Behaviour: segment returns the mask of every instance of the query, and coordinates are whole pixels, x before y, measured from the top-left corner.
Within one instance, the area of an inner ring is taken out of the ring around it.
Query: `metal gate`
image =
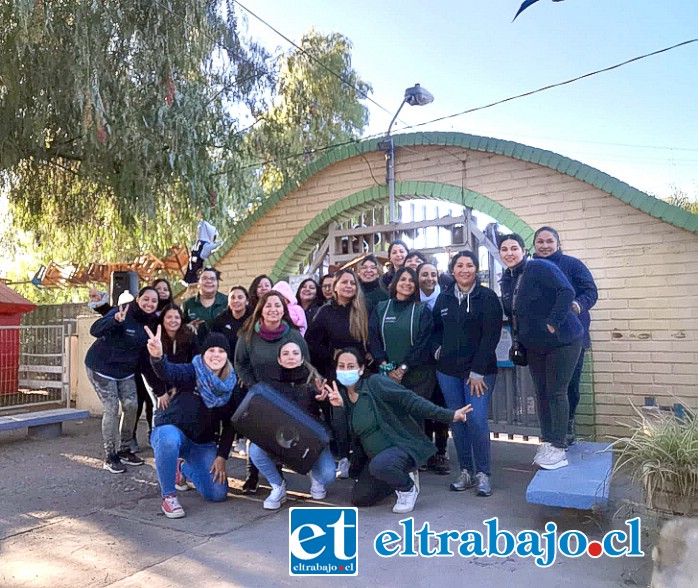
[[[5,326],[0,327],[0,409],[62,403],[68,406],[70,399],[69,391],[70,383],[69,338],[72,333],[72,324],[51,325]]]

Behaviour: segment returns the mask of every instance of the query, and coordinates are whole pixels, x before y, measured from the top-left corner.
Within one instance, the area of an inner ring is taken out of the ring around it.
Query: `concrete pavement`
[[[539,569],[531,559],[509,558],[380,558],[373,550],[373,538],[384,529],[400,530],[400,516],[392,513],[393,498],[359,512],[359,576],[351,578],[299,578],[288,576],[288,507],[324,504],[348,506],[352,481],[343,479],[330,487],[327,499],[319,503],[310,499],[307,478],[289,472],[290,499],[279,512],[263,511],[261,503],[269,490],[263,486],[256,497],[243,496],[239,491],[244,472],[244,460],[232,457],[227,464],[232,487],[227,501],[216,505],[204,502],[195,491],[179,494],[187,517],[172,521],[161,514],[159,490],[149,447],[142,454],[147,464],[117,476],[101,470],[99,419],[65,424],[65,436],[51,440],[29,440],[20,432],[0,434],[0,586],[11,588],[105,586],[158,588],[184,586],[228,587],[233,586],[321,586],[332,585],[429,586],[442,582],[447,585],[503,586],[516,583],[517,588],[572,587],[647,586],[651,572],[650,547],[643,535],[644,558],[558,558],[551,568]],[[530,464],[534,447],[497,441],[493,445],[493,497],[480,499],[472,492],[454,493],[447,490],[451,476],[421,475],[422,490],[413,514],[417,528],[427,520],[434,530],[484,530],[482,521],[498,515],[500,530],[542,529],[547,521],[555,521],[561,531],[577,528],[596,540],[612,528],[625,528],[623,521],[635,515],[625,512],[612,516],[622,499],[635,491],[626,481],[614,482],[611,493],[612,506],[603,514],[526,504],[525,491],[534,471]]]

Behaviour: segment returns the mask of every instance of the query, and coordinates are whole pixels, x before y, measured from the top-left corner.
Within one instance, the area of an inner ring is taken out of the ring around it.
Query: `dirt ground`
[[[352,578],[300,578],[289,576],[288,534],[290,506],[319,505],[308,495],[308,478],[291,473],[287,474],[291,498],[280,511],[263,511],[261,503],[269,489],[263,486],[257,496],[244,496],[238,491],[244,474],[244,460],[233,456],[227,463],[232,488],[225,503],[207,504],[193,490],[179,496],[187,515],[185,519],[169,520],[160,512],[160,494],[150,449],[144,442],[145,465],[116,476],[102,470],[99,419],[64,424],[64,436],[49,440],[28,439],[23,431],[0,434],[0,586],[11,588],[37,587],[128,586],[153,588],[183,586],[319,586],[330,585],[433,586],[435,582],[497,586],[515,583],[517,588],[637,586],[649,585],[652,523],[648,518],[643,542],[644,558],[558,558],[552,568],[540,569],[528,558],[380,558],[373,549],[373,540],[382,529],[395,528],[400,517],[391,512],[393,499],[359,511],[359,576]],[[482,521],[496,515],[505,530],[543,529],[546,521],[555,521],[560,529],[578,529],[596,539],[612,528],[624,528],[623,521],[637,515],[626,503],[637,491],[624,479],[612,484],[612,504],[604,513],[569,510],[526,504],[524,491],[534,472],[530,464],[533,447],[497,441],[493,445],[493,497],[480,499],[471,492],[448,492],[450,477],[422,473],[422,490],[414,512],[416,526],[427,520],[434,529],[483,529]],[[342,479],[330,487],[327,499],[320,504],[348,506],[352,481]]]

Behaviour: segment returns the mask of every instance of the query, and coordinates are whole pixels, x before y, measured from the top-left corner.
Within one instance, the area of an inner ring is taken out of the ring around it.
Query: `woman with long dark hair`
[[[249,288],[249,305],[252,310],[254,310],[262,296],[271,290],[273,286],[273,282],[270,277],[265,274],[263,274],[254,278]]]
[[[508,234],[499,238],[498,243],[501,260],[506,267],[501,281],[503,306],[506,313],[512,320],[514,341],[517,345],[519,354],[525,352],[530,372],[536,388],[542,441],[533,463],[545,469],[557,469],[568,465],[565,453],[565,439],[569,416],[569,406],[567,391],[581,352],[584,330],[572,306],[575,296],[574,289],[563,273],[555,264],[543,259],[528,259],[522,237],[517,234]]]
[[[319,309],[325,302],[320,288],[316,281],[312,278],[305,278],[300,284],[296,292],[296,299],[298,303],[304,311],[306,316],[306,324],[310,325],[315,315]]]
[[[431,398],[435,382],[434,366],[430,364],[430,342],[433,326],[432,314],[426,306],[419,301],[418,277],[414,271],[406,266],[398,269],[389,288],[389,299],[378,304],[371,315],[369,323],[369,338],[371,354],[381,371],[398,383],[427,399]]]
[[[164,278],[158,278],[151,283],[158,293],[158,305],[157,314],[160,315],[164,307],[173,303],[172,290],[171,286],[168,280]]]
[[[405,260],[408,254],[408,247],[404,241],[397,239],[390,244],[388,249],[389,267],[388,271],[382,275],[381,282],[387,290],[397,270],[404,265]]]
[[[473,411],[467,424],[452,424],[452,431],[460,469],[459,477],[449,486],[452,491],[462,491],[477,485],[477,496],[491,496],[491,455],[488,416],[489,399],[496,381],[497,363],[495,351],[501,335],[502,321],[502,309],[497,296],[492,290],[478,283],[479,260],[471,251],[460,251],[454,255],[448,266],[456,282],[440,294],[433,308],[435,345],[438,349],[437,376],[447,407],[455,408],[466,403],[472,405]]]
[[[548,226],[543,226],[538,229],[534,235],[534,258],[544,259],[553,263],[565,274],[575,291],[575,295],[572,305],[572,309],[577,315],[584,329],[582,347],[578,361],[568,386],[567,393],[569,405],[569,415],[566,439],[568,445],[574,444],[576,439],[575,428],[575,417],[580,398],[580,381],[584,363],[585,350],[592,348],[589,330],[591,317],[589,311],[596,303],[598,299],[598,291],[592,274],[582,261],[574,257],[563,254],[560,244],[560,236],[555,228]]]
[[[141,356],[145,349],[148,339],[144,327],[154,325],[158,301],[158,293],[152,286],[146,286],[140,290],[135,300],[127,305],[114,308],[92,325],[89,333],[97,339],[88,350],[85,361],[87,375],[103,405],[102,430],[105,455],[104,469],[114,473],[124,473],[124,464],[135,466],[143,465],[143,460],[130,451],[130,444],[133,439],[138,402],[135,378]],[[120,425],[119,420],[119,406],[123,414]]]
[[[253,313],[248,303],[248,292],[242,285],[235,285],[229,290],[228,297],[228,305],[225,311],[218,315],[211,324],[210,329],[213,332],[218,332],[224,334],[228,339],[231,351],[233,353],[237,342],[239,332],[248,318]]]

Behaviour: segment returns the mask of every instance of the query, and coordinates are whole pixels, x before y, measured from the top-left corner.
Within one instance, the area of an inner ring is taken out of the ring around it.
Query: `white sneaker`
[[[563,449],[552,446],[537,460],[537,465],[542,468],[548,470],[553,470],[568,466],[565,450]]]
[[[393,508],[393,513],[404,514],[409,513],[413,511],[419,492],[419,488],[416,482],[409,491],[404,492],[400,491],[396,491],[397,497],[397,501]]]
[[[337,468],[337,474],[338,478],[343,479],[349,479],[349,470],[350,464],[348,458],[341,458],[338,463]]]
[[[547,442],[543,442],[538,448],[533,460],[533,465],[537,465],[540,458],[552,447],[551,443]]]
[[[269,510],[278,510],[281,506],[282,503],[286,501],[286,486],[285,481],[280,485],[271,484],[272,489],[270,495],[264,501],[263,508]]]
[[[327,494],[326,487],[322,484],[314,479],[311,473],[309,475],[311,482],[310,493],[312,498],[316,500],[322,500],[326,498]]]

